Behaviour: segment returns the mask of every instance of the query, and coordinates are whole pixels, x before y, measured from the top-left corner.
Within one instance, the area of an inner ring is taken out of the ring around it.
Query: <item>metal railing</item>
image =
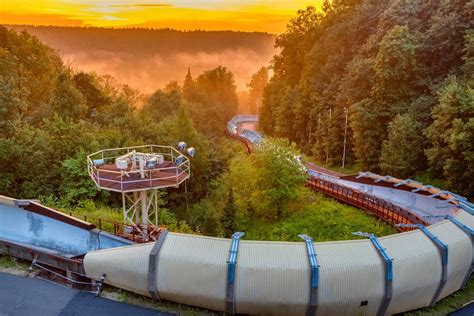
[[[429,225],[429,222],[425,219],[414,214],[408,210],[382,199],[369,194],[365,193],[325,180],[313,177],[310,177],[307,182],[307,186],[324,194],[332,197],[337,200],[364,210],[373,215],[393,225],[394,226],[399,223],[408,224],[416,224]],[[400,231],[411,230],[411,228],[403,227],[397,227]]]
[[[188,158],[171,146],[151,145],[117,148],[101,150],[87,156],[88,174],[98,187],[117,192],[128,192],[127,186],[137,185],[139,187],[144,185],[144,190],[156,187],[178,186],[183,180],[183,175],[189,176],[190,172],[190,162]],[[127,154],[131,154],[134,150],[142,154],[158,155],[162,155],[165,161],[171,161],[174,165],[166,167],[147,168],[143,170],[113,170],[105,169],[95,165],[93,161],[101,160],[104,165],[115,163],[115,159]],[[162,171],[174,171],[174,174],[166,176],[157,176]],[[140,188],[134,187],[128,191],[138,191]],[[137,175],[137,179],[130,179]],[[162,183],[168,181],[167,185]],[[179,162],[178,166],[175,162]],[[140,177],[143,173],[144,177]]]
[[[68,215],[85,221],[89,223],[94,224],[97,229],[105,231],[132,241],[138,243],[145,242],[139,232],[140,226],[133,224],[126,224],[112,220],[101,218],[96,217],[83,214],[75,214],[72,212],[68,212]],[[158,236],[161,231],[161,227],[157,227],[153,225],[149,224],[147,228],[150,235],[154,236],[154,235]]]

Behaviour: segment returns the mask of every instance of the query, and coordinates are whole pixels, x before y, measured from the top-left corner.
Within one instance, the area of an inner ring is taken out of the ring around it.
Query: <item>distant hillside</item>
[[[171,80],[182,81],[189,66],[193,74],[198,74],[205,70],[221,65],[228,67],[235,75],[236,83],[240,89],[244,89],[252,74],[259,70],[261,66],[266,65],[277,52],[274,48],[275,35],[255,32],[253,33],[225,31],[181,31],[166,29],[159,30],[143,29],[116,29],[92,28],[36,26],[16,26],[7,26],[18,31],[24,30],[36,36],[48,46],[58,49],[65,62],[70,63],[75,67],[89,71],[94,71],[100,74],[111,74],[121,82],[126,83],[145,92],[151,92],[163,86]]]

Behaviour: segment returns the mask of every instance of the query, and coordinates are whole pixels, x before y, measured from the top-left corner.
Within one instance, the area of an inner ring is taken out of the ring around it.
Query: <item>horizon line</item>
[[[225,30],[199,29],[180,29],[169,27],[163,27],[159,28],[139,26],[106,26],[84,25],[64,25],[42,24],[23,24],[25,23],[18,24],[4,23],[0,23],[0,26],[12,26],[17,27],[21,26],[34,27],[40,27],[63,28],[76,28],[93,29],[116,30],[123,30],[134,29],[141,30],[158,31],[162,31],[166,30],[180,32],[218,32],[225,33],[223,32],[244,33],[252,33],[263,34],[275,36],[281,35],[277,33],[272,33],[264,31],[255,31],[235,30],[229,29]]]

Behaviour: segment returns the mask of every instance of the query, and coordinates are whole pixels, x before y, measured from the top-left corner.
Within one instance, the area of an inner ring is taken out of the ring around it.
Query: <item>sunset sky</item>
[[[319,6],[323,0],[218,0],[126,0],[107,0],[103,1],[81,0],[0,0],[0,24],[21,24],[75,26],[128,27],[132,26],[160,28],[167,27],[184,30],[197,29],[220,30],[263,31],[273,33],[279,33],[284,31],[286,23],[293,17],[298,9],[302,9],[309,5]]]

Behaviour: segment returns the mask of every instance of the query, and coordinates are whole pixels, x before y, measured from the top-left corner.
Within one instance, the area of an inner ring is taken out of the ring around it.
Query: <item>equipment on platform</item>
[[[158,222],[158,189],[173,187],[177,188],[190,177],[190,162],[188,157],[171,146],[147,145],[143,146],[107,149],[99,151],[87,157],[89,174],[99,189],[122,193],[123,207],[124,235],[139,235],[143,241],[154,240],[159,233]],[[194,156],[195,150],[191,147],[187,150],[189,157]],[[177,146],[185,150],[187,144],[181,141]]]
[[[187,145],[184,141],[182,141],[178,143],[178,148],[180,151],[184,151],[186,149]]]
[[[188,157],[189,155],[192,159],[195,155],[196,151],[194,147],[190,147],[187,151]]]

